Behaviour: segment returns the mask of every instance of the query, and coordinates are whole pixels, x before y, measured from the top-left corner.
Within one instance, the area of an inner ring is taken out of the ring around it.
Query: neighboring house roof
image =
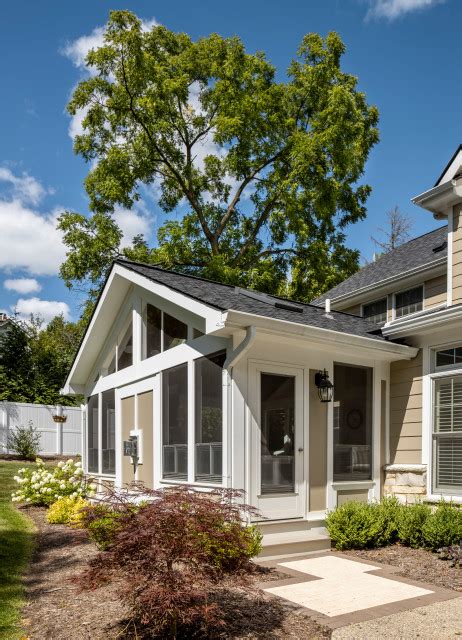
[[[327,315],[321,307],[310,304],[301,303],[201,278],[162,269],[151,265],[120,259],[116,263],[149,279],[221,311],[237,311],[275,319],[358,336],[371,338],[380,341],[384,340],[377,325],[362,318],[347,313],[334,311]]]
[[[412,271],[445,261],[447,257],[447,226],[443,226],[403,244],[395,250],[381,256],[374,262],[366,265],[350,277],[318,298],[311,302],[315,305],[322,305],[326,299],[334,299],[356,293],[360,290],[371,288],[392,278],[399,278]]]

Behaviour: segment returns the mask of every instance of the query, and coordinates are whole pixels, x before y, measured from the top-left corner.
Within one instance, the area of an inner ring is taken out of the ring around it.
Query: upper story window
[[[117,355],[118,353],[117,362],[117,370],[120,370],[130,366],[133,364],[133,336],[132,323],[131,320],[118,346]]]
[[[151,357],[185,342],[188,336],[188,326],[172,316],[154,306],[148,303],[145,307],[143,315],[143,323],[142,358],[145,359]]]
[[[445,368],[449,367],[451,368],[458,367],[462,368],[462,346],[458,346],[435,351],[435,368]]]
[[[397,318],[423,310],[423,286],[420,286],[395,294],[395,317]]]
[[[363,317],[375,323],[383,323],[387,321],[387,298],[383,298],[383,299],[376,301],[363,305]]]

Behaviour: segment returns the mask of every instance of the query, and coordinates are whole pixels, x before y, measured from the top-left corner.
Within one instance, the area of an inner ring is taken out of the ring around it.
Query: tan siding
[[[319,402],[317,389],[314,383],[314,377],[317,370],[310,370],[309,377],[309,493],[309,510],[313,511],[323,510],[327,507],[326,500],[327,472],[327,404]]]
[[[342,311],[350,314],[360,316],[361,314],[361,306],[362,305],[358,304],[343,310]]]
[[[143,446],[143,464],[139,465],[138,470],[138,479],[143,482],[148,488],[153,488],[153,392],[149,391],[138,395],[138,427],[142,430]]]
[[[128,440],[130,433],[134,426],[135,412],[135,396],[128,396],[130,397],[123,398],[121,402],[121,409],[122,441]],[[129,483],[134,481],[134,472],[130,457],[124,456],[122,450],[122,483]]]
[[[347,502],[353,501],[360,502],[367,502],[368,498],[368,490],[363,490],[358,489],[356,490],[345,490],[337,492],[337,506],[341,506]]]
[[[390,463],[410,463],[420,462],[422,445],[421,439],[422,429],[422,351],[411,361],[400,361],[391,364],[390,373]]]
[[[387,380],[381,380],[380,410],[380,468],[383,470],[386,463],[386,440],[387,436],[386,429],[386,419],[387,397]],[[385,476],[384,472],[382,472],[380,485],[381,495],[383,495]]]
[[[461,280],[462,272],[462,220],[461,222],[462,205],[459,204],[453,207],[453,232],[452,265],[453,280],[451,284],[452,290],[452,304],[457,304],[462,302],[462,284]]]
[[[445,303],[447,298],[447,278],[445,273],[444,275],[425,281],[425,307],[428,308]]]

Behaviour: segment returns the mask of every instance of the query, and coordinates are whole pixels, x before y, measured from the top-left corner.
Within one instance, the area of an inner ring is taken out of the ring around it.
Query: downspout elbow
[[[246,335],[242,342],[230,353],[228,355],[223,365],[223,369],[229,371],[243,356],[250,348],[255,340],[256,334],[256,327],[253,325],[246,327]]]

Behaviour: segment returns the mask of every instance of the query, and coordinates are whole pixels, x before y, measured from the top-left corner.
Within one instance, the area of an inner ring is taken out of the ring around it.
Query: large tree
[[[364,217],[370,186],[359,184],[369,152],[378,139],[376,108],[368,105],[355,77],[340,70],[344,45],[337,34],[306,34],[284,80],[278,81],[275,68],[262,53],[248,54],[239,38],[223,38],[216,34],[194,41],[184,33],[175,33],[160,25],[146,31],[137,17],[128,11],[115,11],[110,14],[102,46],[86,56],[91,75],[79,83],[67,108],[72,115],[84,112],[83,133],[75,138],[75,151],[92,164],[86,183],[92,217],[66,211],[59,220],[69,252],[60,272],[68,286],[86,286],[94,296],[113,258],[122,255],[227,282],[309,299],[342,280],[358,268],[358,252],[344,247],[345,228]],[[132,245],[123,246],[121,231],[112,217],[116,207],[132,208],[148,186],[159,195],[158,202],[164,215],[155,243],[138,236]]]
[[[60,392],[77,350],[81,335],[81,326],[64,320],[63,316],[56,316],[45,328],[40,318],[32,316],[28,322],[16,318],[11,320],[8,330],[0,337],[0,401],[25,402],[48,404],[61,404],[70,405],[78,403],[78,399],[71,397],[61,396]]]

